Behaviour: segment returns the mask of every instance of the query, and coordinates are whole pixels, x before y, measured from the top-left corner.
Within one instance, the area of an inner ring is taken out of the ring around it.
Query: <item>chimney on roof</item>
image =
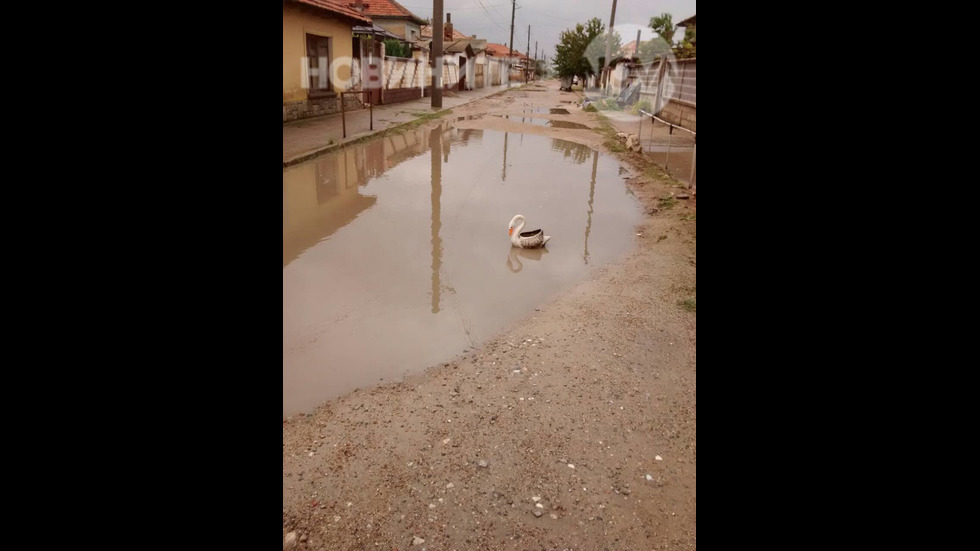
[[[446,41],[452,41],[454,34],[453,29],[453,25],[451,21],[451,14],[447,12],[446,17],[446,22],[444,32],[444,37]]]

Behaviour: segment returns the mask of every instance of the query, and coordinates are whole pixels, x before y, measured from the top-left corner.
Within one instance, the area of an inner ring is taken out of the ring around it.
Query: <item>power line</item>
[[[425,6],[411,5],[401,4],[405,7],[412,9],[416,9],[420,10],[431,9],[432,7],[431,5]],[[454,12],[467,10],[471,10],[482,9],[479,7],[465,7],[463,8],[449,8]],[[502,6],[507,4],[496,4],[496,5],[487,6],[489,7]]]
[[[484,6],[482,0],[476,0],[479,2],[480,6],[486,14],[490,20],[502,30],[507,30],[505,27],[500,25],[493,17],[490,13]]]

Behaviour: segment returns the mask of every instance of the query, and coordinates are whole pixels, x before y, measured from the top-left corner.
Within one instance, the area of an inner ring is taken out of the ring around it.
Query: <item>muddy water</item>
[[[651,124],[645,122],[642,129],[641,143],[645,152],[661,167],[666,169],[673,176],[681,182],[690,183],[692,172],[691,168],[694,157],[694,137],[689,133],[676,129],[671,135],[669,127],[661,123]]]
[[[431,131],[392,136],[283,170],[283,416],[307,412],[320,403],[359,387],[397,379],[405,374],[447,360],[489,338],[571,284],[586,277],[591,269],[624,253],[632,245],[634,225],[640,220],[639,208],[625,186],[616,161],[572,142],[537,136],[478,130],[459,130],[445,124]],[[508,223],[516,213],[526,216],[529,229],[543,228],[552,239],[545,250],[513,250],[508,235]]]
[[[524,114],[540,114],[563,115],[570,115],[570,113],[567,109],[561,108],[557,108],[537,107],[535,108],[526,108],[521,111]]]
[[[568,121],[560,120],[554,120],[525,117],[520,117],[512,115],[502,115],[505,119],[524,124],[530,124],[538,126],[542,126],[565,129],[584,129],[588,131],[589,127],[585,125]]]

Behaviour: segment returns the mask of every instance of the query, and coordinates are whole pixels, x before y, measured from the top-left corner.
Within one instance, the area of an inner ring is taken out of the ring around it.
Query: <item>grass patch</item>
[[[608,119],[600,113],[598,116],[600,124],[601,125],[593,130],[605,136],[604,145],[609,151],[616,153],[623,153],[628,151],[624,145],[617,136],[618,132]]]
[[[607,137],[617,138],[618,131],[615,128],[611,123],[608,118],[600,114],[599,114],[598,118],[601,125],[597,128],[594,129]]]
[[[608,98],[604,99],[600,98],[590,104],[590,107],[594,106],[600,111],[621,111],[623,110],[618,104],[615,98]]]
[[[691,297],[678,301],[678,305],[683,309],[687,311],[696,313],[696,297]]]
[[[452,113],[451,109],[444,110],[434,113],[428,113],[420,117],[415,120],[397,127],[386,130],[376,135],[376,137],[382,137],[391,134],[399,135],[416,129],[426,123],[433,120],[441,118]]]
[[[696,213],[694,214],[686,215],[681,218],[682,221],[696,221]]]
[[[655,164],[652,164],[644,170],[644,175],[651,178],[656,179],[664,180],[672,178],[664,169]]]
[[[607,139],[604,144],[609,151],[616,153],[623,153],[627,151],[625,145],[621,143],[616,137],[611,139]]]
[[[594,104],[590,104],[590,105],[583,109],[583,111],[593,113],[595,113],[599,111],[595,106]]]
[[[640,115],[640,109],[648,113],[653,111],[652,105],[650,101],[645,99],[633,105],[633,106],[630,110],[631,114],[636,115]]]
[[[678,181],[674,177],[661,167],[657,165],[651,160],[645,157],[646,159],[646,167],[643,171],[643,174],[648,178],[662,182],[665,186],[681,189],[687,189],[686,185]]]
[[[658,199],[658,205],[661,210],[667,210],[671,209],[677,205],[677,199],[673,197],[662,197]]]

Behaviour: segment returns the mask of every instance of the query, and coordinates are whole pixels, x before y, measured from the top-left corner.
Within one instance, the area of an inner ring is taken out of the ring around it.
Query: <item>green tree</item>
[[[387,39],[384,41],[385,47],[385,52],[386,56],[405,58],[412,58],[411,47],[404,43],[396,39]]]
[[[660,37],[656,37],[648,41],[641,43],[638,55],[642,63],[647,63],[655,60],[663,55],[669,54],[672,50],[665,41]]]
[[[585,78],[596,74],[601,67],[596,63],[601,56],[605,56],[605,42],[602,42],[602,53],[591,61],[587,54],[594,54],[599,51],[589,46],[606,32],[606,27],[599,18],[595,17],[584,24],[578,23],[574,28],[562,32],[559,38],[559,42],[555,49],[555,57],[554,62],[555,70],[560,77],[580,77]]]
[[[685,32],[685,36],[683,40],[677,48],[677,56],[680,58],[696,58],[696,31],[693,29],[687,28]]]
[[[606,44],[609,39],[609,34],[603,31],[602,33],[591,41],[586,51],[586,57],[595,68],[597,73],[602,67],[605,60]],[[612,34],[611,41],[610,55],[613,59],[617,57],[619,52],[622,48],[622,39],[618,32],[614,30]]]
[[[662,13],[660,16],[652,17],[650,21],[650,26],[669,46],[673,47],[673,40],[676,30],[672,22],[672,15],[668,13]]]

